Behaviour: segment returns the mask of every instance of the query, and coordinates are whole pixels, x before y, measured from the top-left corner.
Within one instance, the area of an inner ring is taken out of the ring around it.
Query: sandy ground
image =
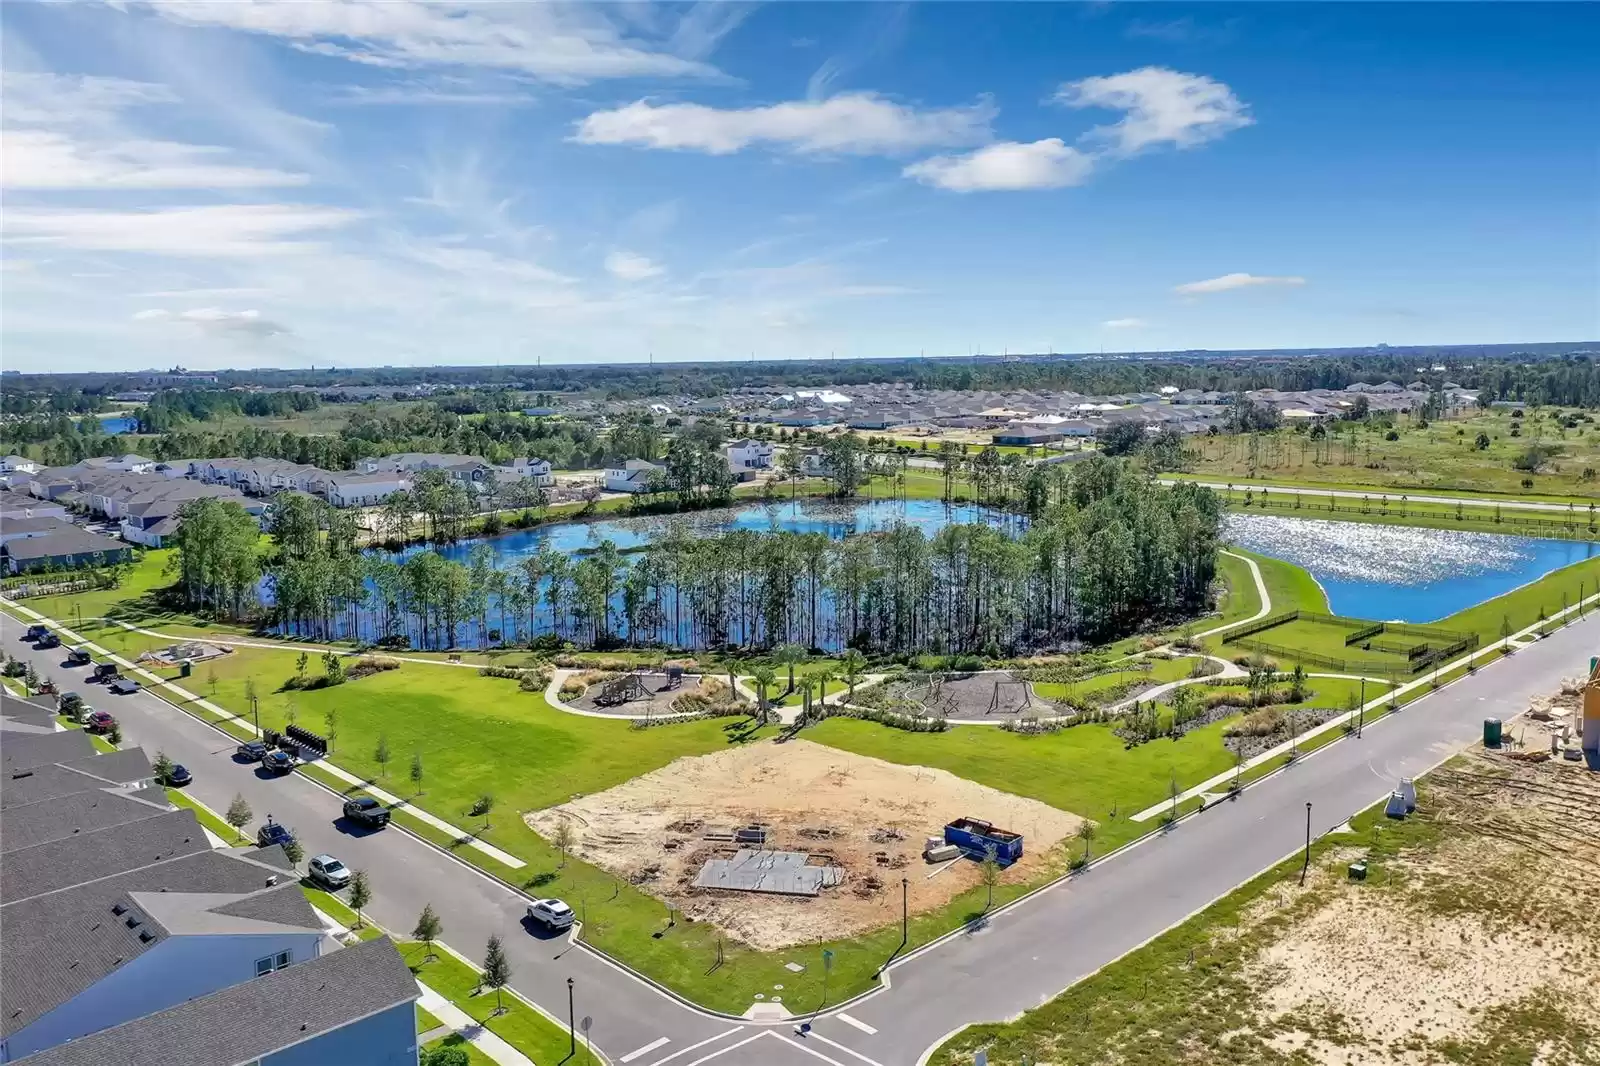
[[[690,918],[714,923],[734,937],[764,950],[858,934],[900,919],[899,879],[908,877],[910,910],[917,914],[938,907],[981,881],[979,865],[964,859],[944,868],[929,867],[921,858],[924,839],[958,816],[978,817],[1025,835],[1025,858],[1004,873],[1005,880],[1027,879],[1051,861],[1050,848],[1076,831],[1080,817],[960,778],[942,770],[898,765],[798,739],[781,744],[768,741],[684,759],[603,792],[524,816],[528,825],[548,838],[564,816],[575,828],[576,854],[674,903]],[[846,870],[845,883],[812,899],[694,889],[691,880],[706,859],[733,854],[733,846],[704,839],[706,829],[752,823],[769,825],[768,848],[808,852]]]
[[[1497,1008],[1538,1003],[1592,1023],[1600,1014],[1600,824],[1600,776],[1562,759],[1526,764],[1499,754],[1475,753],[1432,776],[1433,818],[1451,832],[1446,842],[1395,862],[1399,883],[1382,888],[1338,882],[1326,904],[1298,921],[1262,951],[1252,969],[1274,1048],[1321,1064],[1434,1062],[1424,1049],[1441,1041],[1482,1042],[1485,1023]],[[1549,746],[1545,724],[1527,717],[1511,724],[1533,752]],[[1324,1038],[1317,1019],[1343,1033],[1337,1041]]]
[[[952,675],[942,680],[936,696],[923,678],[890,681],[883,687],[882,697],[890,700],[905,699],[922,706],[928,715],[956,720],[991,720],[1020,715],[1053,716],[1056,712],[1054,703],[1032,694],[1032,685],[1009,672],[984,671],[964,676]],[[991,712],[990,707],[996,696],[996,682],[1000,682],[998,706]]]

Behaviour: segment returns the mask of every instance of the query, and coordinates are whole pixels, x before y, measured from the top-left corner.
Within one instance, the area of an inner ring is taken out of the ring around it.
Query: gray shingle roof
[[[59,518],[47,517],[12,518],[0,519],[0,532],[13,535],[34,534],[72,528],[71,524]]]
[[[107,827],[6,852],[0,875],[0,904],[7,904],[211,848],[193,810],[183,808],[128,824]]]
[[[133,748],[95,755],[68,763],[35,767],[30,770],[8,771],[0,789],[0,808],[32,803],[59,796],[110,786],[123,786],[152,779],[154,772],[149,759],[141,748]]]
[[[0,767],[7,777],[16,772],[48,764],[72,762],[93,756],[96,752],[88,735],[79,729],[43,734],[19,734],[7,737],[0,749]]]
[[[161,789],[151,788],[129,793],[106,789],[94,789],[30,804],[0,809],[0,852],[7,852],[112,826],[122,825],[167,813],[170,808]]]
[[[312,960],[30,1056],[23,1061],[32,1066],[213,1066],[236,1066],[417,999],[417,984],[397,949],[387,938],[377,938]]]
[[[14,559],[34,559],[60,557],[98,552],[115,552],[128,550],[128,545],[120,541],[74,528],[70,528],[41,536],[8,541],[4,546],[5,552]]]
[[[254,861],[254,856],[223,850],[207,850],[0,907],[0,1037],[14,1033],[83,991],[159,941],[165,932],[155,927],[156,939],[146,943],[138,935],[148,924],[132,930],[110,910],[133,892],[248,893],[267,888],[269,879],[282,881],[283,873]]]

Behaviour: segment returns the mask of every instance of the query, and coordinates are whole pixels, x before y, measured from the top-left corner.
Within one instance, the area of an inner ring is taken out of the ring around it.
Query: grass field
[[[426,947],[420,943],[410,942],[397,945],[408,965],[419,980],[450,1001],[489,1031],[500,1037],[534,1062],[543,1065],[564,1061],[582,1066],[597,1066],[598,1060],[587,1050],[580,1034],[575,1057],[567,1059],[570,1044],[569,1035],[565,1028],[536,1011],[508,992],[497,997],[493,991],[481,989],[479,972],[446,952],[436,948],[432,959],[428,959]],[[504,1012],[496,1015],[497,999]]]
[[[1309,433],[1287,428],[1269,434],[1198,437],[1189,443],[1197,458],[1188,473],[1208,480],[1268,479],[1317,487],[1373,486],[1391,491],[1554,496],[1586,500],[1599,498],[1600,428],[1586,411],[1577,414],[1591,419],[1567,430],[1556,420],[1557,409],[1529,409],[1517,420],[1511,411],[1478,412],[1436,421],[1423,428],[1403,417],[1394,427],[1398,440],[1385,440],[1389,427],[1378,422],[1333,424],[1324,441],[1311,440]],[[1534,445],[1559,449],[1532,473],[1511,465]],[[1479,433],[1489,438],[1486,449],[1476,446]],[[1526,477],[1534,482],[1530,488],[1521,484]]]
[[[1578,902],[1594,881],[1594,843],[1538,846],[1563,835],[1547,796],[1580,799],[1583,773],[1561,774],[1558,763],[1507,771],[1481,756],[1463,756],[1418,782],[1420,812],[1400,822],[1374,808],[1352,819],[1352,828],[1314,842],[1312,875],[1301,888],[1298,856],[1249,882],[1195,916],[1012,1022],[968,1027],[932,1056],[934,1066],[969,1064],[981,1048],[993,1064],[1118,1062],[1148,1066],[1279,1066],[1286,1063],[1357,1062],[1386,1066],[1426,1061],[1474,1066],[1573,1065],[1590,1062],[1600,1035],[1591,991],[1600,974],[1594,953],[1595,913]],[[1357,857],[1369,863],[1365,882],[1348,880],[1345,866]]]

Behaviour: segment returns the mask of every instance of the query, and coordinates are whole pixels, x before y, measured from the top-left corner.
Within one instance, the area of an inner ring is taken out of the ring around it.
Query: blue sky
[[[1600,96],[1600,9],[1588,4],[607,5],[205,2],[0,6],[4,73],[3,364],[20,369],[569,362],[851,356],[1559,340],[1600,336],[1600,208],[1594,115]]]

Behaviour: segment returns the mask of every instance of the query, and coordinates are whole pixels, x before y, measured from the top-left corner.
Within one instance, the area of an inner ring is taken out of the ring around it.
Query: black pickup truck
[[[374,829],[386,827],[391,818],[390,811],[378,801],[370,797],[362,797],[346,801],[343,806],[343,812],[346,819]]]

